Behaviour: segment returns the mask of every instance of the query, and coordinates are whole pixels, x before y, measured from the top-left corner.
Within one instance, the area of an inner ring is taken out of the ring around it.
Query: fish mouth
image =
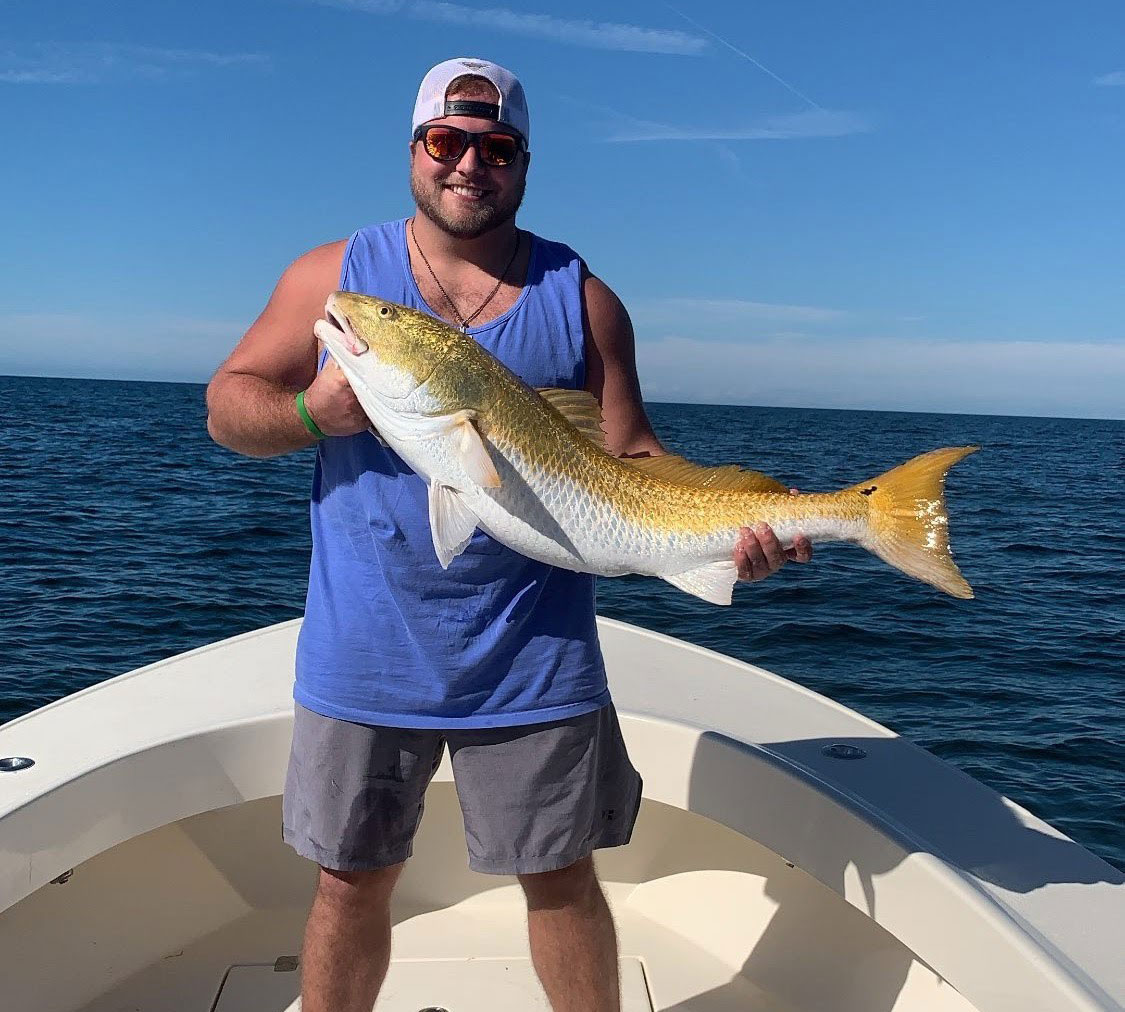
[[[409,323],[414,318],[434,322],[432,317],[401,305],[357,293],[338,291],[330,294],[325,304],[324,319],[316,321],[314,330],[323,343],[331,349],[339,365],[371,353],[365,361],[383,369],[388,369],[411,377],[407,393],[390,393],[389,389],[383,389],[379,396],[393,398],[404,396],[427,381],[438,368],[448,349],[417,347],[418,342],[412,340]],[[352,308],[359,323],[357,327],[348,313],[349,303],[354,301]],[[403,313],[404,329],[394,324],[394,318]],[[368,340],[359,334],[358,328],[368,326]],[[405,389],[402,383],[388,381],[390,388]],[[446,325],[440,324],[457,337],[464,336]]]
[[[355,356],[359,356],[369,351],[369,345],[358,336],[345,312],[338,306],[335,293],[328,298],[325,308],[325,314],[329,322],[340,334],[342,338],[342,343],[348,352]]]

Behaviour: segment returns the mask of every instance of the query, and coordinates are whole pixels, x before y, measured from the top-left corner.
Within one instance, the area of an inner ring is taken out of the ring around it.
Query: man
[[[593,577],[547,567],[511,552],[480,532],[444,572],[432,552],[423,481],[378,440],[337,366],[318,352],[312,328],[336,288],[372,294],[430,312],[467,331],[533,386],[586,387],[602,404],[608,448],[625,457],[664,453],[641,406],[630,321],[621,303],[569,248],[519,230],[515,223],[528,172],[529,119],[522,86],[511,73],[487,61],[458,59],[435,66],[422,81],[412,123],[411,186],[417,209],[412,219],[375,226],[307,252],[285,271],[269,303],[210,383],[208,429],[216,441],[241,453],[267,457],[319,443],[312,498],[313,555],[306,615],[298,645],[295,730],[284,804],[284,839],[322,867],[301,953],[303,1012],[369,1012],[388,968],[390,944],[389,897],[411,848],[426,788],[448,743],[466,824],[471,867],[486,873],[517,875],[527,897],[532,959],[555,1012],[618,1012],[616,931],[592,864],[592,850],[628,842],[640,803],[641,781],[629,761],[609,695],[594,623]],[[759,579],[779,569],[787,557],[771,531],[744,531],[735,558],[743,579]],[[787,555],[807,561],[810,546],[802,539]]]

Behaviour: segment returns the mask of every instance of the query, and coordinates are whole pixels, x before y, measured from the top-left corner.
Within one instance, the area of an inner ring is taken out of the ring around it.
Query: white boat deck
[[[758,668],[619,623],[600,622],[612,687],[631,754],[645,779],[644,803],[632,845],[599,853],[598,865],[619,927],[628,1008],[692,1012],[827,1010],[834,1012],[1088,1012],[1120,1009],[1125,998],[1125,877],[1017,806],[865,718]],[[109,680],[0,728],[0,756],[29,755],[37,765],[0,778],[0,968],[12,1009],[97,1012],[137,1008],[280,1012],[294,1006],[300,970],[292,969],[316,870],[280,843],[279,803],[292,720],[291,671],[297,624],[287,622]],[[379,1011],[547,1009],[528,965],[522,899],[512,880],[469,872],[448,760],[432,786],[416,850],[395,896],[394,963]],[[864,751],[865,759],[840,759],[840,745]],[[73,867],[65,885],[50,881]]]

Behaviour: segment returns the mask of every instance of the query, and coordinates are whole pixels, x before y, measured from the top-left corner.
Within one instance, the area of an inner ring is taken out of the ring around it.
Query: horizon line
[[[784,405],[748,404],[725,401],[669,401],[652,398],[643,398],[643,404],[661,405],[713,407],[734,407],[764,410],[807,411],[931,415],[966,417],[1045,419],[1054,420],[1118,422],[1125,423],[1125,415],[1118,417],[1070,415],[1046,415],[1005,412],[953,411],[938,411],[915,409],[860,407],[847,408],[810,405]],[[10,373],[0,372],[0,380],[11,379],[29,379],[102,382],[111,383],[150,383],[172,385],[192,385],[206,387],[210,380],[121,378],[112,378],[100,376],[62,376],[27,373]]]

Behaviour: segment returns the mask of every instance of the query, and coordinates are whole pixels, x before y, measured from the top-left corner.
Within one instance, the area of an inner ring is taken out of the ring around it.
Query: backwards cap
[[[517,78],[506,69],[488,61],[472,58],[456,58],[439,64],[431,69],[422,80],[413,113],[412,132],[422,124],[434,119],[455,115],[474,116],[495,120],[508,125],[518,131],[529,145],[529,115],[523,87]],[[446,94],[452,81],[466,74],[483,78],[491,82],[499,93],[499,104],[470,100],[447,101]]]

